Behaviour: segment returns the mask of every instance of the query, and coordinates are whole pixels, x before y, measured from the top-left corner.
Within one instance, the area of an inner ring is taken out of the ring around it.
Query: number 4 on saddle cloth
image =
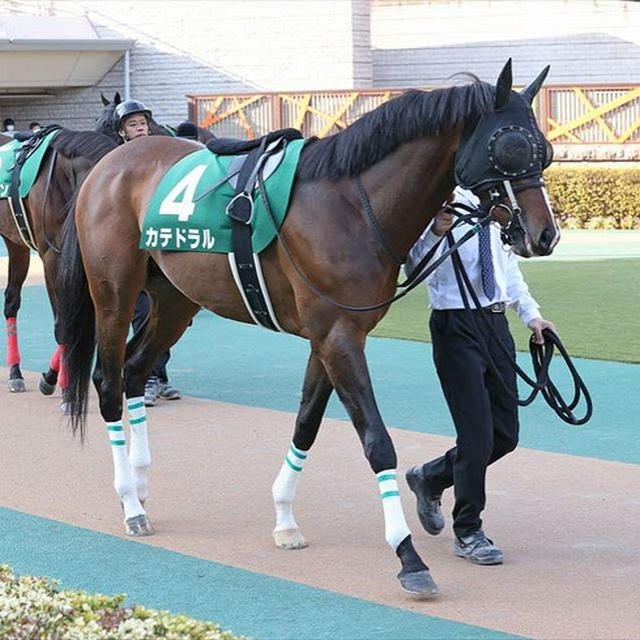
[[[227,254],[234,279],[248,311],[255,323],[271,330],[282,331],[272,307],[262,273],[258,254],[272,242],[286,215],[299,157],[305,142],[298,130],[284,129],[251,141],[216,139],[209,142],[206,149],[194,152],[179,161],[168,170],[158,185],[145,215],[139,248],[170,251],[213,252]],[[266,207],[258,187],[258,175],[262,179],[268,203]]]
[[[210,140],[209,148],[196,151],[181,159],[166,172],[153,195],[145,216],[139,248],[160,250],[228,253],[233,250],[231,242],[232,220],[226,213],[228,205],[236,195],[237,180],[244,164],[252,150],[257,150],[265,139],[264,151],[266,156],[260,164],[265,187],[270,206],[279,227],[284,220],[301,151],[305,141],[297,130],[274,131],[263,138],[248,141],[221,139]],[[258,254],[274,239],[276,231],[253,182],[251,186],[254,205],[253,216],[250,222],[253,251]]]

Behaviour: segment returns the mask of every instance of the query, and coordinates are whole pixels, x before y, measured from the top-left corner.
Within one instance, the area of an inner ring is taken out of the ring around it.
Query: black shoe
[[[437,495],[431,492],[422,470],[422,467],[416,466],[407,470],[405,477],[409,487],[416,496],[417,502],[417,513],[420,521],[424,529],[431,535],[438,535],[444,528],[444,519],[441,510],[441,494]]]
[[[501,550],[494,545],[492,540],[488,539],[481,529],[466,536],[461,537],[455,536],[454,545],[454,553],[459,557],[466,559],[475,564],[484,565],[493,565],[502,564],[503,560],[503,555]]]

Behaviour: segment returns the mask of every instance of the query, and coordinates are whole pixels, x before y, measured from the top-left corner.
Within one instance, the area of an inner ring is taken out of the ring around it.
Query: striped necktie
[[[486,224],[481,227],[479,234],[479,250],[482,284],[483,290],[485,295],[490,302],[493,300],[495,293],[495,279],[492,258],[490,231],[490,226]]]

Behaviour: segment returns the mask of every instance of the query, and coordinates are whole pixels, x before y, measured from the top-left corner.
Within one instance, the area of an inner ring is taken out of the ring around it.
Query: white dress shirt
[[[493,222],[490,224],[492,257],[495,277],[495,296],[490,301],[483,292],[480,264],[478,235],[472,237],[459,248],[458,252],[481,306],[487,306],[496,302],[505,302],[508,308],[513,308],[526,326],[533,318],[540,318],[539,306],[531,295],[519,268],[516,255],[502,244],[499,225]],[[431,308],[440,310],[465,308],[455,276],[451,258],[447,258],[425,281],[429,294]],[[406,274],[410,273],[424,256],[440,238],[432,232],[432,222],[425,230],[409,252],[405,266]],[[475,205],[478,201],[471,192],[456,188],[454,201]],[[452,231],[455,242],[469,230],[469,225],[461,224]],[[450,247],[444,238],[429,264],[439,257],[441,253]],[[467,292],[467,297],[472,308],[473,302]]]

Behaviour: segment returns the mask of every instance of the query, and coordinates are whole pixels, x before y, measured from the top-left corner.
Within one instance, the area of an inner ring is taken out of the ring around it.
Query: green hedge
[[[15,575],[9,566],[0,566],[0,638],[18,640],[151,640],[159,638],[166,640],[248,640],[223,630],[215,623],[195,620],[183,615],[174,615],[164,611],[157,611],[140,606],[122,607],[125,595],[111,596],[92,594],[76,590],[59,590],[57,581],[46,578]]]
[[[546,170],[544,175],[553,208],[562,228],[573,229],[640,229],[640,162],[637,168],[598,167],[579,165],[567,167],[555,165]]]

